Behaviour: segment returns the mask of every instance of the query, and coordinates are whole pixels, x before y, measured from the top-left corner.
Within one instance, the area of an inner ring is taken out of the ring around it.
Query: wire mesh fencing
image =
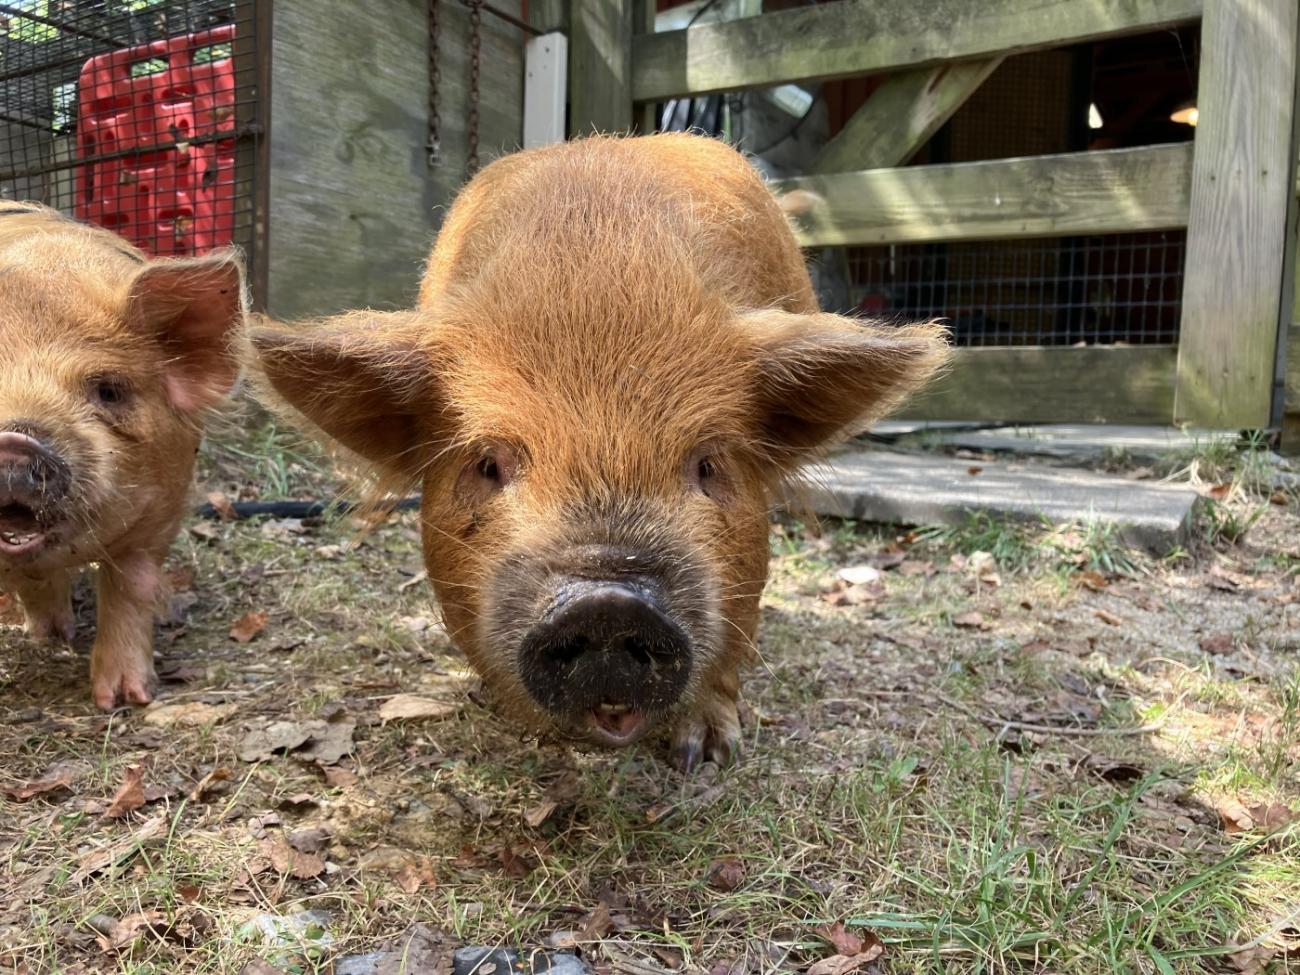
[[[246,0],[0,0],[0,197],[41,202],[118,233],[153,256],[197,255],[233,243],[251,253],[256,245],[253,216],[260,114],[255,6]]]
[[[1037,240],[930,244],[850,249],[848,256],[850,287],[855,312],[872,317],[896,320],[943,318],[950,324],[955,343],[962,346],[1000,346],[1102,344],[1173,344],[1178,338],[1186,232],[1169,231]]]

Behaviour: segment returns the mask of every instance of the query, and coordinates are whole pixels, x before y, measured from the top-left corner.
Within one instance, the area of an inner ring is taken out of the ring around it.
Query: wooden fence
[[[1291,321],[1296,265],[1297,54],[1300,26],[1296,0],[843,0],[652,34],[645,0],[572,0],[570,19],[570,119],[573,132],[629,130],[640,106],[673,97],[871,74],[890,75],[821,154],[809,175],[780,184],[781,192],[806,191],[814,202],[798,226],[806,245],[845,245],[1035,237],[1187,228],[1187,250],[1179,341],[1176,346],[993,348],[962,349],[948,378],[912,406],[912,416],[1030,421],[1184,422],[1219,428],[1265,428],[1282,423],[1284,409],[1300,412],[1300,351],[1293,346],[1288,386],[1286,340]],[[1006,55],[1180,26],[1201,21],[1199,120],[1194,143],[959,164],[898,168],[950,117]]]

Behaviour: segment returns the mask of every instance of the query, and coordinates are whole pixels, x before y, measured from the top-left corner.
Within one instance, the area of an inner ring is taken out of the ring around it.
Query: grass
[[[1217,809],[1226,802],[1300,804],[1300,671],[1293,641],[1299,607],[1278,597],[1294,584],[1300,513],[1271,505],[1238,545],[1159,562],[1129,552],[1109,529],[990,522],[916,533],[845,523],[779,525],[759,641],[763,662],[746,680],[745,756],[736,767],[680,777],[653,747],[591,755],[520,738],[508,715],[496,713],[438,627],[410,624],[437,617],[426,585],[404,586],[421,564],[413,515],[398,516],[359,539],[350,518],[327,518],[299,535],[252,522],[219,525],[215,540],[183,535],[172,560],[197,570],[184,625],[159,630],[164,702],[235,706],[211,727],[152,729],[138,712],[102,717],[86,705],[85,652],[32,647],[12,631],[0,631],[0,786],[32,780],[59,761],[79,767],[71,787],[19,801],[0,793],[0,973],[235,973],[256,956],[289,973],[329,972],[340,957],[382,948],[417,919],[443,932],[447,942],[537,947],[559,933],[578,931],[602,902],[618,924],[581,949],[610,971],[650,971],[680,957],[682,971],[800,971],[833,952],[816,929],[835,921],[882,938],[888,972],[1199,972],[1232,970],[1229,953],[1246,946],[1284,971],[1300,892],[1299,827],[1227,833]],[[250,728],[325,717],[340,709],[356,723],[353,755],[326,767],[290,753],[248,763],[237,754]],[[874,604],[835,606],[822,597],[835,570],[896,550],[934,572],[885,571],[885,595]],[[323,461],[265,428],[251,442],[281,445],[277,465],[291,494],[326,488]],[[328,829],[320,873],[302,879],[276,865],[267,850],[302,829]],[[378,706],[399,691],[455,700],[458,714],[435,722],[379,721]],[[159,797],[119,821],[99,815],[129,765],[142,763]],[[207,448],[207,484],[237,496],[243,440]],[[977,585],[951,558],[984,550],[998,561],[1000,585]],[[227,639],[232,620],[261,608],[268,628],[248,646]],[[149,911],[158,917],[122,944],[104,948],[102,930]],[[125,852],[113,867],[72,882],[88,857],[118,843]],[[1210,564],[1225,564],[1249,583],[1232,592],[1204,583]],[[709,868],[724,859],[739,862],[739,880],[720,888]],[[1211,654],[1200,643],[1209,632],[1233,633],[1232,649]],[[230,777],[193,799],[199,780],[223,767]],[[267,937],[267,918],[299,919],[300,927]],[[556,808],[538,823],[528,818],[550,797]],[[954,623],[978,609],[988,628]]]

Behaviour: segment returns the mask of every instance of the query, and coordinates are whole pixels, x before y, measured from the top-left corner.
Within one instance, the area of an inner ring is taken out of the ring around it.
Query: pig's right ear
[[[763,450],[779,469],[790,471],[843,438],[857,432],[887,412],[936,373],[950,358],[946,329],[935,323],[892,326],[826,313],[792,313],[767,308],[745,314],[741,320],[756,342],[758,374],[757,404]]]
[[[375,464],[387,477],[412,480],[420,473],[424,445],[440,438],[427,425],[443,415],[430,360],[411,342],[394,336],[392,329],[382,327],[405,313],[355,313],[305,328],[255,327],[249,334],[264,379],[278,396],[343,447]]]

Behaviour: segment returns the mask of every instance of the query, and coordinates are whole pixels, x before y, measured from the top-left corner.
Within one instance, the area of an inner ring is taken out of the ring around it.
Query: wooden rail
[[[1020,348],[968,348],[959,350],[950,372],[905,406],[900,415],[915,419],[967,419],[992,422],[1168,423],[1173,407],[1176,350],[1173,346],[1097,347],[1058,347]]]
[[[804,177],[778,183],[804,246],[874,244],[969,239],[981,240],[1121,232],[1173,228],[1187,225],[1192,152],[1189,144],[934,166],[910,167]]]
[[[1202,0],[887,0],[840,0],[731,21],[633,37],[630,96],[637,101],[858,75],[924,66],[946,61],[997,56],[1192,23],[1202,15]]]

